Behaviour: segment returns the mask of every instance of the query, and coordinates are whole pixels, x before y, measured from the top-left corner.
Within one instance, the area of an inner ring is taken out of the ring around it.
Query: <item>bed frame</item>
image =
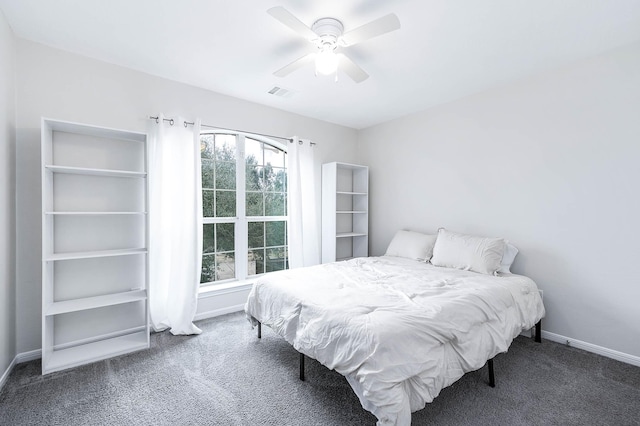
[[[494,370],[493,357],[487,361],[489,377],[489,386],[495,387],[495,377]],[[541,335],[541,325],[542,319],[535,324],[533,335],[534,342],[540,343],[542,342]],[[303,353],[299,353],[299,377],[301,381],[305,380],[304,368],[305,364],[305,356]],[[262,331],[262,323],[253,317],[251,318],[257,322],[257,337],[261,339]]]

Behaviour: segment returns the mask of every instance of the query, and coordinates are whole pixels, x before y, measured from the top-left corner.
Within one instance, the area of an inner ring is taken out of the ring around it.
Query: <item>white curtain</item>
[[[201,330],[192,323],[197,307],[197,293],[200,279],[202,236],[202,218],[200,148],[199,136],[201,123],[184,126],[185,119],[175,118],[172,122],[164,120],[164,116],[160,114],[157,120],[150,122],[149,135],[149,166],[149,302],[152,327],[156,332],[169,328],[173,335],[201,334]]]
[[[289,216],[289,262],[290,268],[295,268],[320,264],[320,249],[318,212],[317,214],[319,192],[316,186],[316,167],[314,159],[314,148],[309,141],[305,141],[294,138],[293,143],[289,143],[288,156],[289,192],[288,196]]]

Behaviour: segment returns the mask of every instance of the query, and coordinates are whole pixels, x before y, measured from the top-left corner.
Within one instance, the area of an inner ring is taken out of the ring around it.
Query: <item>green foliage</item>
[[[221,223],[216,225],[216,252],[220,252],[233,251],[235,247],[235,223]]]
[[[265,237],[267,247],[282,246],[286,244],[286,222],[282,221],[274,221],[270,222],[265,222],[265,231],[266,239]]]
[[[236,217],[236,195],[235,191],[215,191],[215,209],[216,217]]]
[[[215,250],[215,224],[203,224],[203,253],[213,253]]]
[[[265,246],[264,235],[264,222],[248,222],[248,245],[249,249],[256,248],[260,248]]]
[[[281,193],[265,193],[265,216],[284,216],[286,213],[285,198],[286,200],[285,194]]]
[[[264,194],[261,192],[246,192],[246,209],[245,211],[247,216],[264,216]]]
[[[202,269],[200,283],[206,283],[215,281],[215,255],[202,255]]]

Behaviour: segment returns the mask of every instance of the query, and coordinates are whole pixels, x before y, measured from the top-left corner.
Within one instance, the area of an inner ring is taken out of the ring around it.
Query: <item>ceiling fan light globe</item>
[[[315,60],[316,72],[325,75],[330,75],[336,73],[338,66],[338,58],[336,54],[331,50],[325,50],[318,53]]]

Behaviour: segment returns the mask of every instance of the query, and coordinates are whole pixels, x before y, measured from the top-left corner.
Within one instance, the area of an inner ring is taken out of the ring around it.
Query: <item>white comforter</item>
[[[402,258],[385,256],[358,259],[268,274],[255,283],[245,306],[247,315],[274,329],[299,351],[344,375],[358,396],[364,408],[376,415],[379,425],[410,425],[412,412],[421,409],[435,398],[443,388],[453,383],[466,373],[483,367],[487,360],[507,349],[514,338],[523,330],[530,328],[544,316],[544,308],[535,283],[527,277],[510,274],[498,277],[434,266],[426,263]]]

